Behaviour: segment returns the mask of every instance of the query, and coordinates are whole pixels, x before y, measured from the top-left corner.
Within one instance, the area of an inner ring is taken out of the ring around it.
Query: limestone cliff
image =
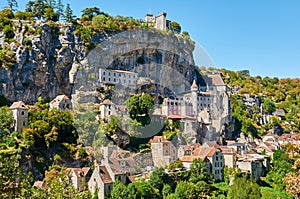
[[[0,93],[11,101],[23,100],[26,103],[34,103],[39,96],[51,100],[61,93],[73,98],[73,102],[78,103],[84,102],[97,101],[98,72],[100,67],[115,69],[129,70],[133,70],[139,73],[139,75],[151,78],[157,80],[156,84],[160,84],[170,88],[174,92],[178,92],[186,90],[189,86],[194,74],[194,64],[192,53],[194,46],[193,44],[180,37],[152,30],[139,29],[121,32],[117,34],[111,35],[104,33],[95,33],[91,41],[98,45],[92,50],[87,50],[80,37],[76,32],[75,28],[70,24],[48,23],[39,22],[35,23],[31,23],[24,21],[13,21],[15,33],[12,43],[6,43],[3,32],[0,32],[0,46],[2,47],[9,45],[15,55],[16,61],[13,67],[8,68],[0,67]]]

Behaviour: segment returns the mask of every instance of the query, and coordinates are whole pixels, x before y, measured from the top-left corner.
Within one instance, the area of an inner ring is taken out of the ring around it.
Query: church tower
[[[14,120],[14,130],[20,133],[22,132],[23,128],[27,127],[28,123],[28,109],[22,101],[18,101],[20,102],[14,102],[11,106],[10,108],[13,114]]]
[[[193,109],[194,116],[196,116],[197,118],[198,112],[198,106],[197,108],[198,102],[198,86],[195,79],[194,78],[191,88],[191,101]]]

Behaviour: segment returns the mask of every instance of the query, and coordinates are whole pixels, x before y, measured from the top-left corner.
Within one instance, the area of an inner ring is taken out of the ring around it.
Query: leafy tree
[[[93,8],[86,8],[80,12],[82,12],[82,17],[86,16],[89,21],[91,21],[93,17],[100,14],[100,9],[96,7],[91,7]]]
[[[298,173],[290,172],[291,173],[287,173],[284,179],[284,180],[286,183],[286,191],[295,198],[300,198],[300,175],[298,171]]]
[[[56,11],[58,18],[58,20],[62,17],[64,16],[64,12],[63,8],[64,10],[64,6],[61,0],[57,0],[56,8],[57,12]]]
[[[271,115],[275,110],[276,109],[275,104],[272,100],[268,99],[266,99],[263,103],[262,105],[263,109],[267,114]]]
[[[59,17],[59,14],[58,13],[54,11],[52,7],[47,7],[44,9],[44,13],[43,18],[44,16],[45,20],[50,21],[58,21]]]
[[[53,20],[49,18],[51,18],[55,15],[53,9],[53,7],[43,0],[31,0],[26,4],[26,8],[25,11],[31,13],[32,13],[33,16],[39,20],[40,20],[44,17],[47,17],[47,20]],[[47,15],[46,12],[46,10],[47,11]],[[47,7],[47,10],[46,9]]]
[[[168,184],[164,184],[162,191],[163,198],[165,198],[172,193],[172,189],[170,185]]]
[[[77,17],[73,14],[73,11],[70,6],[70,4],[67,4],[64,12],[63,17],[66,22],[74,22],[75,19],[73,18]]]
[[[206,168],[206,163],[201,160],[203,159],[197,158],[199,159],[194,159],[190,168],[190,178],[189,180],[194,183],[196,183],[200,181],[204,181],[208,180]]]
[[[14,18],[14,14],[12,10],[10,9],[4,9],[0,11],[1,18],[2,17],[9,19],[13,19]],[[7,23],[6,25],[8,25]]]
[[[127,100],[126,105],[127,103],[129,113],[131,118],[142,124],[144,126],[150,123],[150,113],[154,104],[154,100],[152,96],[148,94],[141,95],[135,94]]]
[[[1,130],[8,129],[11,127],[12,127],[14,119],[13,121],[13,115],[9,107],[5,106],[1,106],[3,107],[0,107],[0,128]]]
[[[162,192],[163,188],[165,184],[168,184],[172,187],[174,187],[174,182],[172,178],[166,173],[165,173],[163,168],[155,168],[153,172],[151,174],[149,182],[150,184],[161,192]]]
[[[180,34],[181,30],[181,28],[180,24],[174,21],[173,22],[172,20],[171,25],[173,29],[176,34]]]
[[[28,12],[17,11],[15,15],[15,18],[19,20],[26,20],[33,21],[34,19],[32,13]]]
[[[125,196],[125,192],[127,187],[121,182],[117,180],[116,180],[113,185],[113,188],[111,192],[111,198],[116,199],[123,199]]]
[[[229,198],[236,199],[256,199],[261,197],[261,194],[260,189],[258,184],[249,180],[247,175],[243,176],[245,177],[239,178],[239,177],[237,178],[233,181],[233,185],[229,187],[228,196]]]
[[[17,0],[7,0],[7,5],[8,3],[7,7],[12,11],[15,11],[18,6]]]

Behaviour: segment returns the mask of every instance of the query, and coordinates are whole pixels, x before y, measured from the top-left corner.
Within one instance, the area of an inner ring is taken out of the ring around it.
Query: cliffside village
[[[148,180],[154,167],[164,167],[167,173],[185,172],[190,169],[193,160],[199,158],[206,163],[207,171],[210,174],[217,180],[223,179],[223,171],[225,166],[231,168],[240,169],[242,172],[251,173],[257,181],[261,176],[265,176],[270,168],[270,158],[273,154],[275,150],[282,149],[286,143],[290,143],[300,145],[300,139],[298,135],[292,134],[284,134],[280,136],[273,132],[270,132],[266,135],[260,138],[253,138],[240,133],[240,137],[236,140],[225,140],[224,126],[228,126],[231,121],[231,101],[230,92],[227,85],[223,81],[221,74],[212,74],[214,75],[203,76],[204,83],[200,84],[196,79],[192,82],[190,90],[175,96],[164,98],[162,104],[156,107],[153,114],[171,121],[178,120],[183,124],[181,135],[186,138],[185,142],[180,142],[177,140],[168,140],[162,136],[154,136],[151,140],[151,153],[138,154],[122,150],[116,146],[105,146],[101,147],[101,162],[97,163],[93,172],[90,167],[78,168],[68,168],[69,181],[80,190],[87,188],[93,193],[98,189],[98,198],[103,198],[112,190],[114,181],[118,180],[125,184],[131,183],[143,179]],[[134,72],[105,69],[100,69],[99,74],[99,80],[102,85],[116,85],[121,84],[127,87],[136,87],[141,78],[138,73]],[[111,115],[121,115],[125,118],[129,116],[127,109],[124,105],[115,103],[111,100],[107,99],[98,104],[100,112],[99,119],[108,120]],[[23,128],[28,125],[28,109],[23,102],[15,102],[10,107],[13,113],[15,123],[14,124],[15,131],[21,132]],[[65,95],[60,95],[50,102],[50,109],[55,108],[59,110],[67,111],[72,109],[72,101]],[[149,21],[158,20],[159,22],[158,26],[163,28],[167,25],[165,21],[166,13],[155,17],[147,15],[145,19]],[[166,166],[179,159],[183,164],[183,168],[177,168],[173,170],[168,170]],[[38,181],[34,184],[44,189],[48,189],[42,181]],[[246,103],[254,103],[256,102],[247,98]],[[285,114],[277,110],[275,114]]]

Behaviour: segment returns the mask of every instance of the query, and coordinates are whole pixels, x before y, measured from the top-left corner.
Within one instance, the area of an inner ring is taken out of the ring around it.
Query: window
[[[114,82],[116,82],[116,78],[114,78]]]
[[[103,77],[102,80],[105,81],[105,77]]]
[[[105,71],[104,70],[102,74],[105,75]]]
[[[119,77],[121,77],[121,74],[119,74]]]
[[[21,115],[24,115],[24,111],[23,112],[22,110]]]
[[[220,166],[221,168],[223,166],[221,161]]]
[[[116,76],[116,73],[113,73],[114,76]]]
[[[131,75],[129,73],[129,78],[131,78]]]
[[[124,78],[124,83],[126,83],[126,80]]]
[[[218,156],[216,156],[216,161],[218,161]]]
[[[110,76],[110,72],[109,71],[108,76]]]
[[[26,124],[24,120],[23,122],[23,126],[27,125]]]
[[[131,83],[131,80],[128,80],[129,84]]]
[[[111,78],[108,78],[108,81],[111,81]]]

